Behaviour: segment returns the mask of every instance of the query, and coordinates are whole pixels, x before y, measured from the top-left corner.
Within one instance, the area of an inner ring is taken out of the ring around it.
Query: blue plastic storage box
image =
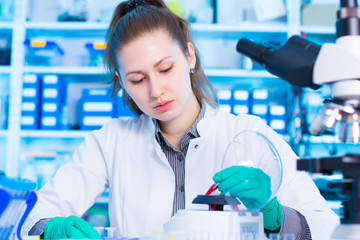
[[[1,0],[0,3],[0,21],[11,21],[13,20],[14,6],[14,0]]]
[[[87,64],[89,66],[99,66],[103,64],[104,56],[106,45],[106,43],[100,43],[94,42],[96,43],[89,43],[85,44],[85,47],[88,51],[88,58],[89,60]]]
[[[99,129],[107,122],[114,117],[114,104],[113,100],[108,92],[108,90],[104,88],[86,88],[82,90],[81,103],[81,109],[80,130],[94,130]]]
[[[35,192],[36,184],[27,180],[7,178],[6,176],[0,175],[0,240],[11,239],[10,235],[16,231],[17,239],[21,240],[20,231],[23,224],[26,218],[30,212],[37,201],[37,197]]]
[[[32,40],[26,40],[24,43],[26,48],[25,57],[25,62],[27,65],[38,66],[57,66],[62,65],[62,61],[64,53],[64,51],[59,47],[57,43],[52,41]]]

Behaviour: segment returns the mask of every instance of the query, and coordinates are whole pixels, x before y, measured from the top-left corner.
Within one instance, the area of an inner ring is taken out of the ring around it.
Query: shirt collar
[[[200,137],[200,135],[197,130],[197,125],[200,120],[204,117],[206,108],[206,104],[202,104],[202,107],[200,112],[197,118],[193,124],[189,129],[185,135],[190,134],[194,137],[192,138]],[[153,124],[154,122],[155,130],[155,136],[157,140],[158,142],[159,140],[159,135],[162,134],[159,123],[158,122],[156,119],[152,118]]]

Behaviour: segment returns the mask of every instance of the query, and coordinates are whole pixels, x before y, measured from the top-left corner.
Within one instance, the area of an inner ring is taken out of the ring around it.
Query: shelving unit
[[[51,74],[72,75],[101,75],[105,74],[105,69],[101,67],[97,67],[77,66],[56,66],[52,67],[30,66],[25,66],[24,69],[24,73],[45,74]]]
[[[0,131],[0,138],[6,139],[6,163],[3,170],[10,176],[19,176],[20,172],[19,156],[23,150],[21,145],[25,144],[29,147],[37,142],[52,141],[59,139],[64,142],[69,141],[79,142],[90,132],[77,130],[59,131],[30,130],[25,131],[20,129],[22,82],[23,75],[28,73],[41,75],[48,74],[57,74],[65,77],[78,78],[86,76],[93,78],[103,77],[105,73],[104,67],[72,66],[25,66],[24,57],[25,50],[23,42],[28,37],[39,37],[43,36],[69,38],[69,36],[77,39],[87,37],[104,38],[108,25],[107,23],[69,22],[26,22],[27,1],[15,0],[15,16],[13,22],[0,22],[0,29],[9,32],[12,38],[11,66],[0,66],[0,77],[5,76],[9,82],[9,104],[8,129]],[[287,0],[287,13],[286,22],[271,22],[267,23],[249,22],[234,25],[216,24],[203,24],[195,23],[191,24],[194,38],[202,37],[213,38],[228,38],[237,39],[241,37],[265,35],[272,36],[278,35],[285,39],[295,34],[303,32],[309,34],[332,35],[336,32],[334,27],[301,26],[300,12],[301,8],[300,0]],[[288,84],[264,70],[246,70],[238,68],[205,68],[205,72],[215,86],[251,86],[260,86],[264,85],[286,89],[290,88]],[[287,141],[291,138],[287,135]],[[66,149],[71,151],[70,147]]]
[[[11,70],[10,66],[0,66],[0,74],[10,74]]]
[[[84,139],[89,133],[89,131],[77,130],[64,130],[58,131],[52,130],[54,131],[38,130],[25,130],[21,131],[20,136],[23,138],[42,138],[55,139],[59,138],[66,139]]]
[[[11,22],[0,22],[0,29],[12,29],[13,27],[13,23]]]
[[[0,133],[0,137],[7,137],[8,133],[7,130],[1,130]]]
[[[327,26],[302,26],[300,29],[301,32],[317,34],[335,34],[336,30],[335,27]]]

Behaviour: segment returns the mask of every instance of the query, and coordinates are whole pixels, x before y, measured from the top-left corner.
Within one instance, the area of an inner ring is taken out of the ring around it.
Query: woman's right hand
[[[63,239],[102,239],[101,237],[90,224],[83,219],[75,216],[71,216],[67,217],[56,217],[49,220],[44,229],[44,239],[48,240]]]

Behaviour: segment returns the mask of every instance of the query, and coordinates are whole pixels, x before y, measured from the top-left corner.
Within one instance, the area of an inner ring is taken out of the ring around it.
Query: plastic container
[[[10,38],[4,37],[0,37],[0,65],[10,65],[11,54],[11,50],[10,43],[11,42]]]
[[[4,175],[0,175],[0,239],[9,239],[9,236],[16,230],[17,238],[21,240],[20,231],[23,224],[26,218],[33,207],[36,203],[37,197],[34,191],[36,184],[27,180],[15,179],[8,178]]]
[[[80,130],[94,130],[99,129],[112,118],[114,117],[114,104],[113,100],[108,93],[108,90],[104,88],[86,88],[82,90],[81,103],[80,102],[81,107]]]
[[[87,49],[88,53],[88,60],[89,60],[87,64],[89,66],[98,66],[102,65],[104,60],[104,56],[106,45],[106,43],[100,42],[95,42],[93,43],[89,43],[85,44],[85,48]]]
[[[27,65],[38,66],[57,66],[62,65],[62,60],[64,55],[64,51],[61,49],[57,43],[53,41],[33,40],[25,40],[24,44],[25,44],[26,49],[25,58],[25,62]]]
[[[14,4],[14,0],[0,0],[0,21],[11,21],[13,20]]]

